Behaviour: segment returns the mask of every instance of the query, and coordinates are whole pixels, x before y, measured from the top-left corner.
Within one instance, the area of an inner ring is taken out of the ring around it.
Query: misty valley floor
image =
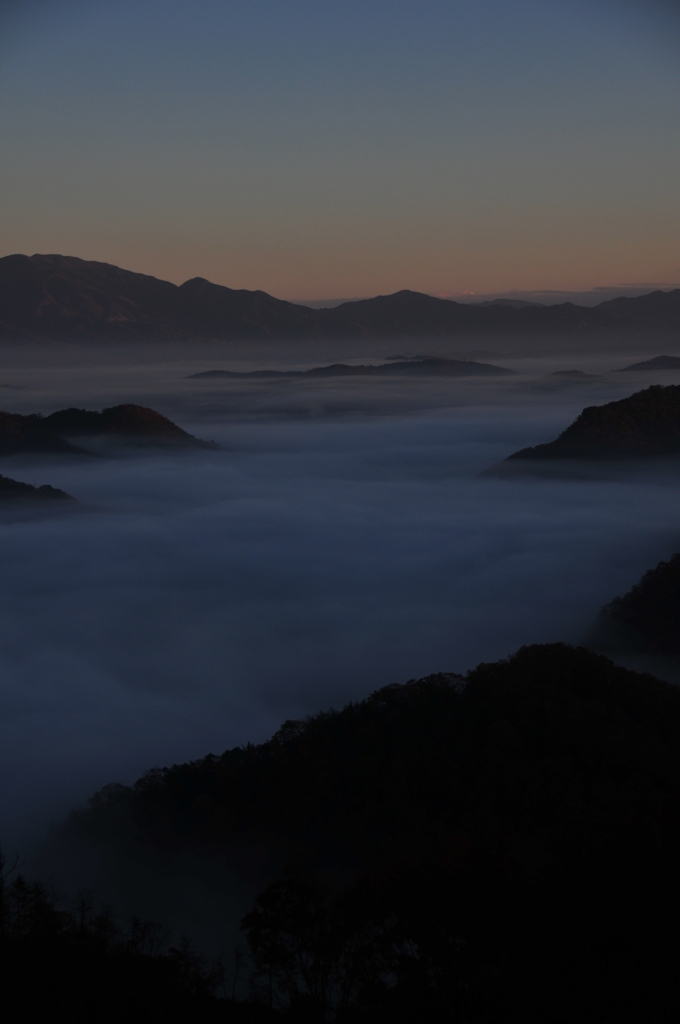
[[[217,440],[224,450],[179,456],[133,455],[120,460],[4,459],[1,472],[29,483],[49,483],[79,498],[79,510],[50,519],[2,521],[0,528],[3,585],[0,598],[2,841],[28,846],[47,823],[111,780],[131,782],[151,765],[186,760],[270,735],[282,721],[361,697],[380,686],[441,670],[462,672],[481,661],[497,659],[526,643],[581,640],[601,605],[629,587],[645,569],[679,548],[680,473],[600,479],[492,479],[479,474],[514,450],[555,436],[585,404],[631,393],[640,382],[609,379],[580,389],[543,387],[540,369],[512,383],[377,386],[247,389],[184,382],[184,375],[206,362],[123,365],[112,360],[85,368],[37,371],[16,361],[5,369],[4,407],[12,411],[48,411],[72,403],[92,408],[123,400],[146,401],[201,438]]]

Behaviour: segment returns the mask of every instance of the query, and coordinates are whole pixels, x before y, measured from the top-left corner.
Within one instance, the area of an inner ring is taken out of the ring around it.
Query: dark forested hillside
[[[566,303],[553,306],[515,303],[460,303],[406,290],[391,295],[345,303],[331,309],[314,309],[275,298],[262,291],[233,290],[196,277],[179,286],[107,264],[58,255],[16,255],[0,258],[0,339],[14,340],[25,339],[203,339],[380,336],[452,336],[469,334],[614,332],[675,331],[680,327],[680,291],[656,292],[639,298],[615,300],[593,308]]]
[[[668,561],[662,561],[653,569],[647,571],[636,585],[624,595],[617,597],[602,609],[589,640],[595,648],[626,650],[650,654],[674,656],[680,655],[680,554],[675,553]]]
[[[0,1017],[9,1024],[25,1020],[62,1020],[80,1024],[153,1024],[258,1021],[269,1017],[263,1007],[233,1004],[225,995],[224,973],[220,964],[208,965],[187,939],[168,947],[163,931],[157,924],[136,918],[124,932],[108,909],[95,907],[91,894],[83,891],[70,906],[46,885],[27,881],[0,851]]]
[[[521,450],[510,456],[508,460],[567,459],[637,459],[680,454],[680,386],[672,385],[666,387],[655,385],[624,399],[599,406],[587,407],[567,429],[554,441]]]
[[[480,666],[464,679],[443,675],[380,690],[363,702],[299,722],[287,722],[268,743],[231,750],[196,762],[153,771],[131,788],[113,787],[98,794],[72,824],[103,835],[125,815],[147,842],[265,843],[277,860],[295,856],[320,867],[338,862],[355,866],[443,854],[459,836],[491,830],[506,844],[526,841],[538,857],[562,857],[565,815],[570,819],[570,843],[587,842],[614,793],[622,814],[645,814],[640,792],[655,793],[654,804],[680,789],[680,691],[649,676],[637,675],[585,650],[557,645],[524,649],[506,662]]]
[[[256,871],[264,888],[242,924],[252,952],[252,984],[264,1002],[300,1020],[491,1021],[507,1019],[577,1021],[670,1020],[680,1009],[680,993],[673,961],[679,951],[674,922],[680,909],[680,690],[650,676],[633,673],[588,650],[559,644],[524,648],[506,661],[480,666],[466,676],[438,675],[377,691],[361,703],[284,725],[270,741],[149,773],[133,787],[108,786],[66,828],[115,852],[118,865],[129,847],[173,851],[242,851],[225,859],[225,870]]]

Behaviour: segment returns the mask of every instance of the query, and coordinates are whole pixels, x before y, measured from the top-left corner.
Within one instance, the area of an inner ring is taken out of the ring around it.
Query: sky
[[[198,275],[235,288],[260,288],[287,299],[349,298],[407,288],[451,296],[680,283],[680,132],[680,16],[678,3],[601,0],[445,0],[87,0],[5,2],[0,4],[0,254],[58,252],[111,263],[178,282]]]

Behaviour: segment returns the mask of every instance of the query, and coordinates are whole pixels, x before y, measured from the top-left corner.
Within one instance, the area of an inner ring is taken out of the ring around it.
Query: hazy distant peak
[[[226,286],[216,285],[204,278],[200,276],[196,276],[196,277],[189,279],[182,283],[179,287],[183,289],[185,288],[206,286],[215,287],[228,287]]]
[[[680,369],[680,357],[663,355],[651,359],[629,365],[616,372],[641,371],[654,371],[661,370]]]

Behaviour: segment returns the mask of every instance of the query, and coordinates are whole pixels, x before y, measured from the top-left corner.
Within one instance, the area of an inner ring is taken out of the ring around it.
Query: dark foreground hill
[[[69,494],[61,490],[48,485],[35,486],[0,475],[0,501],[2,505],[28,502],[32,504],[53,501],[73,500]]]
[[[270,741],[149,773],[132,788],[113,786],[99,793],[71,825],[115,840],[122,814],[148,843],[192,842],[265,844],[273,866],[294,856],[319,866],[362,866],[444,854],[459,835],[490,829],[510,848],[521,835],[539,860],[563,858],[566,846],[590,842],[612,793],[625,813],[642,811],[641,792],[671,793],[680,782],[680,691],[649,676],[637,675],[583,649],[554,645],[525,648],[506,662],[479,666],[465,678],[444,674],[380,690],[364,701],[302,721],[287,722]],[[568,839],[563,831],[567,817],[570,823]]]
[[[119,869],[131,849],[163,852],[163,856],[223,850],[225,871],[258,872],[265,887],[243,925],[252,953],[253,985],[265,1001],[288,1009],[291,1019],[377,1021],[570,1021],[673,1020],[680,1010],[677,921],[680,904],[680,689],[627,670],[585,650],[557,644],[524,648],[509,660],[480,666],[466,676],[439,675],[377,691],[361,703],[285,725],[270,741],[149,773],[133,787],[108,786],[65,827],[112,852]]]
[[[555,441],[520,450],[505,460],[569,459],[588,460],[639,459],[680,454],[680,386],[654,386],[634,394],[628,398],[601,406],[587,407]]]
[[[617,597],[602,609],[589,640],[593,647],[612,650],[616,649],[647,654],[675,656],[680,655],[680,554],[674,554],[669,561],[662,561],[653,569],[646,572],[638,583],[625,595]]]
[[[512,370],[490,364],[467,360],[458,360],[446,358],[416,358],[405,360],[394,360],[380,365],[353,365],[338,363],[302,371],[288,370],[283,371],[271,370],[262,370],[242,372],[221,370],[212,370],[190,375],[190,379],[236,378],[275,379],[285,378],[308,379],[351,376],[384,377],[396,376],[425,377],[507,376],[515,374]]]
[[[316,309],[276,299],[262,291],[233,290],[197,277],[179,286],[146,275],[133,273],[111,265],[58,255],[16,255],[0,258],[0,339],[200,339],[415,336],[453,336],[470,334],[622,332],[677,331],[680,327],[680,290],[653,293],[635,299],[617,299],[592,308],[567,303],[551,306],[510,303],[463,304],[407,290],[390,295],[346,303],[331,309]]]
[[[165,949],[161,930],[151,922],[135,919],[125,931],[118,927],[109,910],[95,910],[90,894],[81,891],[76,906],[69,909],[49,887],[25,879],[5,857],[0,856],[0,1015],[7,1024],[27,1020],[69,1021],[75,1024],[175,1024],[244,1021],[257,1021],[270,1017],[262,1007],[235,1006],[225,998],[217,999],[215,993],[224,979],[219,968],[207,966],[186,941]]]
[[[130,403],[105,409],[101,412],[71,408],[59,411],[45,417],[35,414],[23,415],[0,412],[0,455],[23,453],[70,454],[86,454],[85,450],[67,439],[103,437],[122,443],[132,443],[145,446],[179,448],[218,448],[216,444],[195,438],[155,410]]]

